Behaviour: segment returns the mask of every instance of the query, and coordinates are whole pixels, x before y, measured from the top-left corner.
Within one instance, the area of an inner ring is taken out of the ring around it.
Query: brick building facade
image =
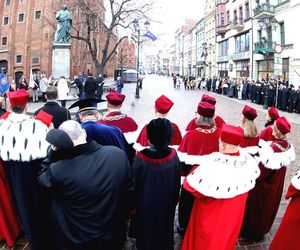
[[[0,4],[0,69],[7,71],[8,75],[12,78],[17,80],[24,74],[26,78],[29,78],[31,68],[37,72],[45,71],[47,75],[51,75],[52,63],[52,46],[54,39],[54,35],[56,27],[55,14],[62,6],[63,1],[41,0],[3,0]],[[71,77],[80,72],[86,73],[89,69],[92,73],[96,73],[96,71],[88,51],[85,43],[79,40],[71,39]],[[105,72],[108,76],[112,75],[116,64],[116,58],[114,58],[106,65]],[[73,20],[73,24],[77,22],[81,16],[80,10],[73,7],[71,11]],[[100,5],[98,9],[99,15],[105,16],[105,9],[102,1],[97,1]],[[98,38],[104,36],[106,31],[103,26],[98,33],[92,34]],[[111,47],[117,42],[117,37],[113,36]],[[79,25],[77,32],[74,28],[71,33],[78,32],[82,32]],[[68,1],[68,6],[71,6],[73,1]],[[101,59],[101,50],[97,55]]]

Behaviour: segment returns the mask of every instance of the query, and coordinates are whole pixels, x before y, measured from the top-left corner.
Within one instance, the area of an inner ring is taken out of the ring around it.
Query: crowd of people
[[[71,105],[68,109],[79,108],[77,115],[72,120],[68,110],[60,105],[58,87],[49,85],[45,92],[46,104],[31,117],[26,114],[29,93],[24,89],[8,92],[8,106],[2,105],[0,125],[0,199],[0,238],[5,240],[12,247],[21,231],[26,235],[31,250],[117,250],[122,249],[128,236],[136,239],[136,248],[140,250],[173,250],[175,210],[178,204],[177,230],[183,237],[182,250],[214,249],[234,249],[239,235],[250,241],[261,240],[270,230],[278,210],[282,194],[286,168],[295,158],[295,150],[286,135],[291,132],[291,124],[273,107],[269,108],[265,129],[259,132],[255,123],[257,111],[247,104],[241,112],[242,119],[240,124],[231,125],[216,113],[215,97],[203,94],[196,109],[196,113],[187,124],[185,131],[181,131],[174,121],[168,120],[168,114],[174,103],[165,95],[158,97],[154,102],[153,118],[145,125],[137,124],[133,118],[121,111],[126,96],[116,91],[109,92],[106,97],[108,114],[101,116],[97,109],[97,103],[104,101],[97,95],[97,88],[88,88],[90,92]],[[288,195],[292,199],[277,233],[271,245],[271,250],[296,249],[298,245],[297,234],[300,229],[298,208],[300,204],[300,180],[298,172],[293,178]]]
[[[230,97],[242,100],[249,100],[254,103],[265,106],[266,108],[276,106],[280,110],[292,113],[300,113],[300,85],[297,89],[292,83],[290,85],[288,81],[272,80],[265,81],[264,79],[255,81],[251,81],[245,78],[241,78],[233,80],[228,77],[222,78],[212,77],[196,79],[193,75],[189,77],[185,76],[181,77],[173,75],[174,88],[180,86],[182,82],[186,90],[193,89],[198,89],[210,91]]]

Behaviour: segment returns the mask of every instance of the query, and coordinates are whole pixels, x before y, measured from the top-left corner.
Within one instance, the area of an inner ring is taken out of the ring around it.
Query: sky
[[[152,18],[158,22],[151,22],[150,31],[158,37],[158,39],[155,43],[155,47],[163,47],[167,44],[171,45],[175,39],[175,32],[180,26],[184,24],[185,19],[192,19],[199,20],[203,17],[205,2],[205,0],[155,0],[155,12]]]

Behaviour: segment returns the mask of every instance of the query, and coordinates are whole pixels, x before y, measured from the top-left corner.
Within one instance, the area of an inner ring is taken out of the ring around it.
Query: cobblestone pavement
[[[126,97],[123,107],[123,112],[129,114],[137,121],[141,128],[150,120],[155,118],[154,111],[154,100],[162,94],[164,94],[174,101],[174,105],[169,114],[169,119],[177,124],[183,132],[186,125],[194,116],[198,102],[204,92],[197,90],[185,90],[182,85],[180,90],[173,89],[173,83],[171,78],[162,77],[153,75],[146,77],[143,83],[143,89],[140,90],[140,99],[135,99],[135,83],[125,84],[123,91]],[[288,168],[286,176],[282,201],[276,218],[270,233],[266,235],[263,241],[259,242],[247,242],[242,239],[238,239],[236,250],[250,250],[268,249],[271,241],[277,230],[286,209],[288,202],[284,197],[291,178],[299,165],[299,160],[298,159]],[[219,115],[228,123],[235,125],[239,125],[241,120],[241,112],[245,104],[250,104],[248,101],[244,101],[233,99],[213,93],[208,93],[217,99],[216,112]],[[292,124],[292,132],[288,137],[295,147],[297,156],[300,152],[300,114],[292,114],[284,112],[280,112],[281,115],[285,115]],[[259,105],[251,104],[258,111],[258,116],[256,120],[259,130],[264,128],[266,111]],[[14,249],[30,249],[25,240],[21,240]],[[181,237],[175,232],[175,250],[179,250],[181,243]],[[32,112],[37,109],[42,104],[30,103],[28,111]],[[134,249],[134,240],[130,239],[127,243],[125,249],[127,250]],[[100,103],[99,108],[104,109],[107,105],[104,103]],[[8,249],[3,245],[0,244],[0,249]],[[67,105],[69,105],[73,102],[68,102]]]

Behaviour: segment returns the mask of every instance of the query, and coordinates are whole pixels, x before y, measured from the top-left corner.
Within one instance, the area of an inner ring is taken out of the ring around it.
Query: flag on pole
[[[6,93],[9,89],[9,84],[6,76],[2,71],[0,74],[0,94],[2,95]]]
[[[31,67],[30,72],[29,87],[30,88],[34,88],[35,84],[35,82],[33,78],[33,74],[32,69]]]
[[[146,37],[152,40],[153,41],[157,40],[157,38],[154,34],[149,31],[148,30],[146,34],[144,34],[144,37]]]

